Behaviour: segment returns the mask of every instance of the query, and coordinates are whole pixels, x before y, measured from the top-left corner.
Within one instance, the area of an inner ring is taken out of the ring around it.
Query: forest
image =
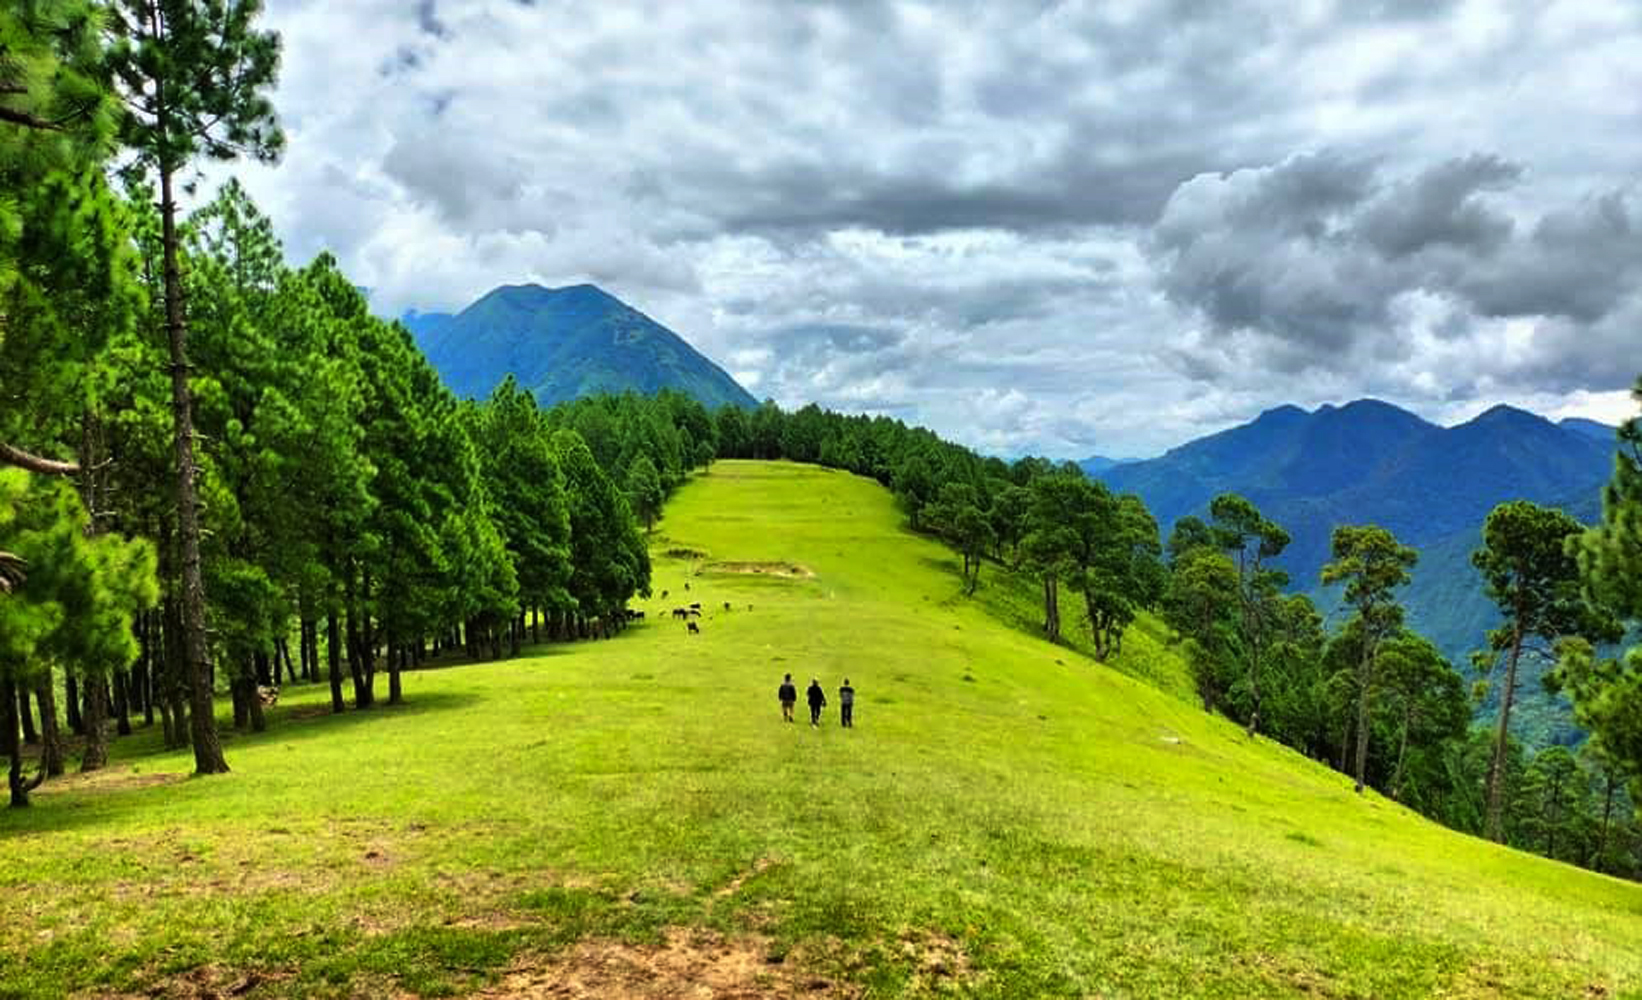
[[[628,602],[650,594],[649,536],[671,491],[721,458],[781,459],[850,471],[892,489],[913,530],[941,537],[958,556],[959,590],[974,595],[992,571],[1028,574],[1041,589],[1043,638],[1083,644],[1121,669],[1124,633],[1142,613],[1161,615],[1191,659],[1201,704],[1452,827],[1614,875],[1642,877],[1642,646],[1615,655],[1626,625],[1642,620],[1642,419],[1626,424],[1598,525],[1518,500],[1490,514],[1473,557],[1504,620],[1463,670],[1406,627],[1397,597],[1419,554],[1376,525],[1338,527],[1322,582],[1342,587],[1349,618],[1334,630],[1277,567],[1289,534],[1241,496],[1216,497],[1208,519],[1184,518],[1165,535],[1141,502],[1044,458],[990,458],[894,419],[774,405],[710,410],[681,393],[585,398],[544,409],[509,379],[479,402],[451,394],[402,325],[373,317],[368,299],[328,253],[291,268],[271,222],[231,180],[190,212],[181,204],[206,160],[277,159],[283,140],[268,95],[278,69],[279,38],[257,27],[258,6],[40,0],[0,10],[0,625],[0,740],[13,807],[65,769],[103,767],[109,739],[158,725],[168,746],[192,748],[197,775],[228,770],[212,707],[220,691],[232,699],[236,727],[265,729],[264,690],[292,683],[327,684],[333,713],[403,700],[402,674],[437,656],[501,659],[531,643],[605,640],[628,626]],[[1520,657],[1537,649],[1559,660],[1551,682],[1568,693],[1589,739],[1580,749],[1527,750],[1510,733]],[[1471,724],[1479,684],[1498,687],[1500,711],[1489,727]]]

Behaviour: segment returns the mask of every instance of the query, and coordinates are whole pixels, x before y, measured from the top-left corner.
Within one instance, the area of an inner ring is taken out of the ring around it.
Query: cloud
[[[1241,377],[1251,369],[1278,373],[1353,372],[1365,381],[1421,366],[1441,353],[1456,363],[1451,379],[1463,372],[1519,388],[1616,390],[1631,380],[1625,348],[1642,308],[1642,222],[1625,191],[1612,191],[1567,208],[1548,209],[1523,230],[1492,196],[1513,191],[1525,168],[1492,156],[1473,155],[1435,164],[1404,178],[1389,178],[1378,164],[1327,153],[1295,156],[1273,166],[1199,177],[1177,189],[1154,232],[1152,246],[1164,290],[1172,302],[1206,319],[1211,336],[1198,335],[1170,353],[1182,372],[1202,382]]]
[[[500,283],[594,281],[677,330],[764,395],[901,416],[990,449],[1071,455],[1150,453],[1289,399],[1307,404],[1372,392],[1436,413],[1492,401],[1554,401],[1577,387],[1600,399],[1634,375],[1639,272],[1634,131],[1642,106],[1634,54],[1642,44],[1642,9],[1627,0],[1557,0],[1525,7],[1483,2],[1199,0],[955,5],[914,0],[716,5],[494,0],[270,0],[267,21],[285,37],[278,105],[290,142],[281,167],[231,166],[275,220],[295,260],[330,247],[383,311],[458,308]]]

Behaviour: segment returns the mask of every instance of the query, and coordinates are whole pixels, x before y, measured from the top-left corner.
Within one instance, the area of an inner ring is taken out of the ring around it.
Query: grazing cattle
[[[666,589],[661,592],[660,598],[665,600],[669,597],[669,593]]]
[[[691,588],[690,583],[686,582],[684,585],[684,589],[688,592]]]
[[[732,607],[730,602],[726,601],[723,605],[724,611],[729,612]]]
[[[702,613],[698,606],[697,608],[692,608],[687,611],[687,616],[700,617]]]
[[[689,605],[690,610],[700,610],[701,606],[700,602],[694,602]]]
[[[257,694],[260,701],[265,707],[271,707],[276,704],[279,696],[279,688],[276,686],[258,686],[257,690]]]
[[[645,612],[633,609],[626,609],[626,617],[628,621],[638,621],[643,620],[645,616]]]
[[[672,612],[672,616],[677,619],[686,619],[689,615],[688,610],[683,608],[675,608]]]
[[[700,630],[698,624],[693,621],[689,621],[687,624],[688,633],[693,634],[700,634]]]

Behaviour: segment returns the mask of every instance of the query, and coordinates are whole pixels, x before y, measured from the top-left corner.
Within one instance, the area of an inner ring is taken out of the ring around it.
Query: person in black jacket
[[[807,691],[807,698],[810,709],[812,727],[819,727],[822,709],[826,704],[825,695],[817,679],[812,678],[812,682]]]
[[[797,696],[796,688],[792,681],[791,673],[784,675],[783,681],[778,689],[778,698],[780,702],[784,721],[791,723],[794,722],[793,711]]]
[[[841,721],[841,726],[847,728],[853,728],[853,708],[855,697],[855,691],[847,677],[839,690]]]

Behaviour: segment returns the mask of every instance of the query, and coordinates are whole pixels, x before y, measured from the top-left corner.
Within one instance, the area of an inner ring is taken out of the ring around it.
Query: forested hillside
[[[1455,664],[1465,665],[1500,618],[1471,562],[1486,514],[1503,500],[1526,499],[1563,508],[1587,524],[1599,517],[1598,493],[1612,472],[1615,429],[1590,421],[1551,422],[1524,411],[1500,406],[1456,427],[1443,428],[1376,400],[1362,400],[1340,407],[1324,406],[1311,414],[1292,406],[1269,411],[1251,423],[1183,445],[1159,458],[1093,471],[1115,489],[1136,491],[1167,527],[1183,516],[1204,516],[1214,495],[1232,491],[1250,498],[1290,532],[1293,540],[1275,564],[1289,573],[1293,587],[1309,593],[1328,614],[1340,613],[1340,594],[1321,585],[1319,572],[1329,557],[1330,534],[1338,524],[1374,523],[1388,527],[1423,554],[1405,596],[1410,626],[1432,640]],[[1515,732],[1534,746],[1575,743],[1581,738],[1567,701],[1547,694],[1536,681],[1551,666],[1550,657],[1534,657]],[[1496,689],[1478,705],[1481,716],[1492,716],[1498,700]]]
[[[679,391],[710,407],[725,405],[751,407],[757,402],[724,371],[667,328],[593,285],[547,288],[534,285],[510,285],[496,288],[456,314],[408,314],[404,321],[448,387],[460,397],[483,399],[509,376],[545,406],[586,395],[632,391],[649,396],[665,388]]]

